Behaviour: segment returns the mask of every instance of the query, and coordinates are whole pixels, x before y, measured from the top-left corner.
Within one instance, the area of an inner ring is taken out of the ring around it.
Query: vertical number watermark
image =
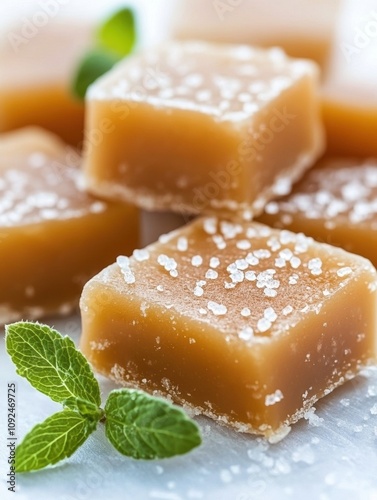
[[[15,461],[15,453],[17,437],[16,436],[16,385],[13,381],[13,383],[8,383],[7,392],[8,408],[7,431],[7,447],[8,465],[7,480],[8,490],[15,493],[16,491],[16,484]]]

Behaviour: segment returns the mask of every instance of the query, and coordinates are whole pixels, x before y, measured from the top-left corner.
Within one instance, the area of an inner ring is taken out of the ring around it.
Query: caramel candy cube
[[[16,26],[5,35],[0,42],[0,65],[2,69],[0,83],[0,133],[31,125],[37,125],[58,134],[63,140],[76,146],[82,143],[84,128],[84,104],[73,96],[71,87],[77,64],[91,43],[92,28],[83,22],[65,21],[54,19],[41,28]],[[22,35],[27,28],[28,38]]]
[[[87,186],[94,193],[107,197],[131,201],[148,210],[172,210],[180,213],[225,212],[241,215],[247,219],[260,212],[275,193],[287,192],[290,186],[314,161],[323,150],[323,143],[316,92],[317,70],[315,64],[308,61],[288,59],[280,49],[263,50],[242,46],[219,46],[212,44],[188,42],[168,44],[125,60],[92,85],[87,94],[87,119],[88,135],[107,124],[102,140],[90,145],[84,166]]]
[[[333,47],[326,71],[322,91],[322,101],[323,119],[326,131],[329,155],[362,157],[377,156],[377,143],[376,139],[377,119],[377,89],[376,48],[375,39],[377,32],[377,12],[371,1],[365,2],[343,2],[343,10],[340,22],[334,34]]]
[[[316,242],[302,234],[276,230],[257,223],[232,223],[211,218],[201,218],[161,239],[156,243],[135,252],[131,258],[119,257],[116,263],[106,268],[85,286],[81,300],[83,328],[81,348],[97,370],[121,383],[135,385],[152,392],[157,391],[179,403],[191,405],[198,411],[243,431],[268,435],[286,433],[289,425],[298,420],[315,401],[355,375],[361,367],[375,358],[377,273],[369,261],[340,249]]]
[[[351,90],[342,90],[334,84],[333,88],[329,87],[324,87],[322,94],[322,112],[328,145],[327,152],[332,155],[343,155],[365,157],[372,156],[377,157],[377,144],[375,131],[377,130],[377,95],[375,91],[371,93],[361,85],[356,86]]]
[[[377,266],[377,160],[364,161],[346,158],[333,158],[321,161],[314,169],[310,170],[294,188],[292,194],[267,204],[264,214],[258,220],[274,227],[287,229],[297,232],[303,232],[317,240],[341,247],[351,252],[359,254],[369,259]]]
[[[0,145],[0,324],[23,318],[34,319],[53,313],[68,313],[76,306],[84,283],[106,265],[112,262],[119,253],[132,251],[138,244],[138,216],[137,209],[129,206],[103,202],[81,191],[77,186],[80,171],[66,163],[66,145],[51,134],[35,127],[1,135]]]
[[[251,44],[265,47],[280,46],[292,57],[309,58],[313,59],[321,65],[325,64],[330,52],[331,43],[339,12],[340,0],[281,0],[277,2],[273,0],[222,1],[218,0],[178,0],[178,5],[173,21],[172,31],[174,36],[179,39],[196,39],[226,43],[240,43]]]

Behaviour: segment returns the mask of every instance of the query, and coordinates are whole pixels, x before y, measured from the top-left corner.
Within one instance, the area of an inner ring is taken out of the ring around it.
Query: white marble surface
[[[377,500],[377,370],[369,369],[318,403],[316,412],[309,422],[304,420],[294,426],[290,434],[278,444],[269,445],[263,439],[241,434],[220,426],[203,417],[196,418],[202,429],[204,440],[203,445],[187,455],[171,459],[154,461],[138,461],[124,457],[117,453],[105,439],[103,429],[99,428],[71,458],[53,467],[39,472],[17,475],[17,491],[15,495],[6,491],[6,390],[8,382],[17,382],[17,436],[19,441],[31,427],[57,410],[58,405],[36,391],[23,379],[16,375],[14,367],[5,351],[3,338],[1,334],[0,348],[0,499],[6,500],[15,498],[19,500],[94,500],[107,498],[113,500],[181,500],[202,499],[225,500],[284,499],[327,500]],[[81,325],[77,316],[51,322],[56,328],[78,340]],[[114,384],[102,378],[100,382],[104,399]]]

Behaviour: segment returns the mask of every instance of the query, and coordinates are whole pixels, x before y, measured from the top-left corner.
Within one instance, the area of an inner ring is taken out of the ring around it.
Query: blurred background
[[[328,76],[342,82],[346,78],[353,82],[369,83],[377,95],[377,4],[374,0],[157,0],[75,0],[2,0],[0,7],[0,26],[3,40],[11,28],[31,20],[41,12],[46,12],[51,18],[60,20],[73,18],[95,22],[102,18],[120,6],[132,5],[139,14],[141,44],[153,43],[172,36],[180,38],[196,38],[219,41],[265,45],[281,45],[294,56],[312,57],[320,63]]]
[[[21,23],[23,18],[32,18],[38,11],[47,11],[49,5],[53,12],[56,10],[58,14],[49,17],[63,19],[80,19],[95,22],[103,18],[113,11],[120,7],[127,5],[132,6],[140,14],[139,18],[141,25],[141,32],[146,42],[152,42],[160,40],[165,37],[166,29],[166,23],[170,17],[170,11],[173,9],[175,2],[171,0],[133,0],[129,1],[115,0],[7,0],[1,0],[0,9],[0,29],[5,33],[11,27]]]
[[[219,42],[243,43],[262,46],[281,46],[290,56],[313,58],[321,68],[321,93],[323,116],[327,134],[330,153],[364,156],[377,156],[377,141],[371,138],[371,130],[377,127],[377,0],[133,0],[96,0],[2,0],[0,6],[0,91],[4,82],[5,76],[24,66],[26,61],[38,58],[40,65],[50,37],[39,37],[58,24],[70,24],[72,19],[94,30],[98,23],[120,6],[131,5],[137,14],[139,29],[137,48],[144,47],[170,38],[181,39],[198,39]],[[61,50],[54,60],[63,65],[64,55]],[[72,39],[66,49],[74,51],[74,44]],[[65,74],[72,74],[73,69],[67,69]],[[2,125],[0,115],[0,131],[5,129]],[[68,137],[63,137],[70,142],[75,142]]]

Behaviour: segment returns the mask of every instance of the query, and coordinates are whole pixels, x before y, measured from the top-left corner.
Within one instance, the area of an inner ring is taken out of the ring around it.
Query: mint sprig
[[[97,31],[95,41],[94,48],[87,53],[81,60],[78,65],[72,81],[72,90],[75,96],[82,100],[84,99],[87,89],[95,80],[108,71],[120,60],[130,54],[133,50],[136,43],[137,35],[135,17],[133,11],[128,8],[123,8],[116,12],[104,21]]]
[[[72,455],[96,428],[99,422],[104,422],[107,437],[117,450],[124,455],[138,459],[165,458],[189,452],[201,443],[201,436],[197,425],[181,410],[164,401],[137,390],[129,389],[114,390],[110,393],[104,409],[100,407],[100,388],[89,364],[70,338],[61,334],[49,326],[31,322],[19,322],[6,326],[6,348],[17,369],[17,373],[24,377],[38,390],[63,405],[63,410],[49,417],[42,423],[36,425],[16,448],[16,472],[25,472],[44,468]]]

